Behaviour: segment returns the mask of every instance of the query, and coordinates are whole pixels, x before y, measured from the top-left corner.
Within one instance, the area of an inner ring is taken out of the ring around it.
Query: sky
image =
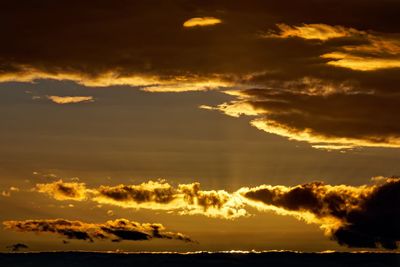
[[[122,251],[276,250],[323,251],[397,250],[400,239],[400,166],[400,108],[400,39],[399,2],[395,0],[366,1],[356,0],[208,1],[160,0],[138,1],[30,1],[3,1],[0,10],[0,135],[0,251],[51,251],[55,250]]]

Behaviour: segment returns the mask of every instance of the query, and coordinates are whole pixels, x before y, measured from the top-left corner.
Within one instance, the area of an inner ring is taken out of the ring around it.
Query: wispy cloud
[[[361,32],[351,28],[346,28],[342,26],[333,26],[325,24],[306,24],[291,26],[283,23],[275,25],[278,27],[279,31],[274,31],[272,30],[261,36],[268,38],[283,38],[296,37],[305,39],[326,41],[331,39],[347,37],[357,34],[361,33]]]

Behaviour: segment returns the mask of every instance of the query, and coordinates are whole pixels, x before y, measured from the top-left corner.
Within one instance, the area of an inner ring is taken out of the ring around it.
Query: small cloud
[[[22,249],[26,249],[30,248],[25,244],[21,243],[18,243],[5,247],[11,250],[12,252],[16,252],[21,250]]]
[[[108,210],[107,213],[108,216],[114,216],[114,214],[113,210]]]
[[[83,103],[94,102],[94,98],[91,96],[47,96],[48,99],[57,104],[68,104]]]
[[[218,24],[223,22],[219,19],[214,17],[194,17],[196,18],[192,18],[184,22],[183,25],[185,27],[189,27],[206,26],[210,26]]]
[[[5,197],[9,197],[11,196],[11,192],[19,192],[20,190],[19,188],[12,186],[7,190],[3,190],[1,193],[2,196]]]
[[[11,195],[9,191],[3,190],[1,194],[3,197],[10,197]]]

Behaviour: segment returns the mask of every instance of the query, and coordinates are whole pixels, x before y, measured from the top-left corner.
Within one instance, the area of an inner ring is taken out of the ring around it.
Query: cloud
[[[343,185],[327,185],[321,182],[310,183],[292,187],[263,185],[255,188],[244,188],[240,189],[241,194],[250,201],[249,204],[263,210],[270,210],[285,215],[291,215],[310,223],[318,223],[331,238],[340,244],[352,247],[396,249],[400,240],[399,226],[400,222],[400,210],[398,204],[400,200],[400,178],[377,178],[373,184],[356,187]]]
[[[355,44],[346,44],[330,47],[333,51],[321,55],[321,58],[328,59],[327,65],[346,68],[359,71],[370,71],[382,69],[400,68],[400,37],[398,33],[393,34],[381,33],[371,33],[341,26],[334,26],[323,24],[304,24],[300,26],[292,26],[284,24],[277,24],[279,30],[278,34],[273,31],[261,36],[268,38],[290,38],[295,37],[310,40],[315,40],[326,41],[339,38],[347,39],[352,39]],[[359,42],[357,45],[355,41]]]
[[[35,191],[46,194],[52,197],[57,200],[71,200],[80,201],[86,199],[87,192],[86,187],[84,183],[72,182],[64,182],[60,178],[60,180],[50,183],[42,184],[36,184]]]
[[[95,10],[89,3],[61,0],[52,4],[42,1],[39,12],[33,5],[18,5],[10,0],[0,11],[2,26],[0,34],[7,42],[0,43],[0,82],[14,81],[31,82],[41,79],[70,80],[91,87],[126,85],[150,92],[176,92],[218,90],[224,92],[242,89],[233,101],[214,108],[204,103],[203,107],[218,109],[231,116],[253,116],[252,125],[268,133],[277,134],[293,140],[309,142],[316,148],[339,148],[361,146],[384,147],[398,147],[400,132],[396,123],[400,101],[398,86],[400,82],[400,36],[396,24],[400,2],[390,0],[378,1],[340,0],[318,1],[254,1],[251,5],[224,0],[212,4],[207,1],[170,4],[160,0],[153,2],[159,7],[157,11],[143,3],[112,3],[100,0]],[[207,17],[224,19],[217,27],[182,28],[182,23],[189,18],[203,18],[199,21],[207,21]],[[72,20],[67,10],[78,10]]]
[[[21,232],[49,233],[56,234],[64,238],[90,241],[92,242],[96,240],[109,240],[115,242],[123,241],[125,240],[134,241],[149,240],[154,238],[180,240],[186,242],[193,242],[190,238],[180,233],[166,232],[165,228],[162,224],[146,223],[140,223],[123,219],[110,220],[104,223],[89,223],[78,221],[72,221],[64,219],[46,220],[7,221],[3,222],[5,229],[13,230]]]
[[[397,107],[400,102],[400,96],[391,92],[377,91],[372,88],[367,91],[356,84],[328,82],[312,79],[303,79],[298,81],[286,82],[276,84],[272,83],[270,88],[248,89],[225,93],[234,95],[237,99],[214,107],[205,107],[209,109],[218,110],[230,116],[238,117],[243,115],[252,117],[251,125],[268,133],[280,135],[291,140],[307,142],[316,148],[338,149],[356,147],[400,147],[400,129],[395,119],[400,115]]]
[[[223,22],[219,19],[214,17],[196,17],[194,18],[193,18],[186,20],[183,24],[184,27],[193,27],[202,26],[200,27],[216,25]]]
[[[18,192],[21,190],[17,187],[12,186],[7,190],[3,190],[1,193],[2,196],[5,197],[10,197],[12,192]]]
[[[162,181],[158,182],[149,181],[138,185],[99,186],[99,188],[93,189],[92,200],[101,204],[110,204],[126,208],[141,209],[163,210],[172,211],[182,214],[188,214],[193,215],[198,214],[210,217],[231,218],[241,217],[246,215],[246,211],[242,208],[242,204],[240,199],[223,190],[214,191],[216,190],[205,191],[200,189],[200,183],[185,184],[181,184],[176,187],[171,186],[170,184]]]
[[[300,4],[286,1],[275,3],[257,0],[250,5],[244,3],[236,4],[226,0],[217,3],[201,2],[171,4],[160,0],[155,0],[153,4],[159,7],[156,11],[145,3],[112,3],[103,0],[99,1],[95,11],[89,3],[61,0],[54,4],[41,0],[39,12],[34,5],[19,5],[9,0],[0,13],[4,27],[0,30],[0,35],[7,41],[0,45],[0,82],[15,81],[29,82],[41,79],[70,80],[88,86],[103,86],[128,85],[159,92],[168,91],[202,90],[217,89],[222,85],[229,87],[247,75],[266,71],[292,74],[288,66],[293,66],[300,71],[301,66],[315,63],[314,54],[309,52],[324,52],[321,48],[309,50],[308,46],[289,41],[283,45],[272,38],[265,38],[261,41],[257,37],[258,33],[267,31],[273,27],[277,21],[285,22],[278,25],[286,36],[298,36],[331,40],[347,38],[353,32],[367,32],[363,30],[355,30],[361,27],[370,29],[376,32],[396,30],[393,21],[398,17],[394,10],[398,10],[399,4],[394,1],[366,3],[356,0],[346,1],[304,1]],[[186,25],[221,25],[205,31],[182,30],[182,21]],[[354,20],[356,14],[369,20]],[[78,10],[71,19],[69,10]],[[220,17],[227,17],[222,25]],[[328,59],[318,58],[323,63]],[[333,45],[323,42],[328,46]]]
[[[9,249],[13,252],[17,252],[21,250],[22,249],[26,249],[30,248],[25,244],[21,243],[18,243],[5,247]]]
[[[57,104],[69,104],[82,103],[93,102],[94,100],[95,99],[91,96],[47,96],[48,99]]]
[[[90,199],[98,203],[118,206],[126,208],[139,209],[164,210],[170,212],[176,212],[182,215],[200,214],[210,217],[232,219],[250,215],[250,209],[255,208],[261,211],[272,211],[282,215],[289,215],[306,222],[319,224],[328,236],[342,245],[353,247],[366,247],[370,248],[381,247],[388,249],[397,248],[397,244],[400,240],[399,227],[400,217],[400,211],[398,206],[400,194],[400,178],[375,177],[372,184],[358,186],[340,185],[329,185],[322,182],[315,182],[294,186],[283,186],[261,185],[253,188],[243,187],[232,193],[221,190],[201,191],[199,183],[183,184],[174,187],[165,182],[155,182],[151,181],[137,185],[102,186],[98,188],[90,189]]]
[[[84,183],[70,182],[64,182],[60,180],[55,182],[44,184],[37,184],[34,190],[40,193],[44,193],[57,200],[68,200],[81,201],[89,199],[100,204],[107,204],[125,208],[159,210],[164,210],[179,213],[177,214],[204,215],[210,217],[227,218],[229,219],[244,216],[246,216],[246,212],[243,208],[240,198],[223,190],[208,190],[210,191],[200,190],[200,183],[185,184],[181,184],[175,187],[164,181],[151,181],[135,185],[101,186],[97,188],[87,188]]]
[[[279,28],[279,32],[271,31],[263,36],[267,38],[283,38],[296,37],[305,39],[326,41],[330,39],[348,37],[354,34],[359,34],[361,32],[351,28],[346,28],[342,26],[332,26],[324,24],[303,24],[299,26],[291,26],[283,23],[275,25]]]

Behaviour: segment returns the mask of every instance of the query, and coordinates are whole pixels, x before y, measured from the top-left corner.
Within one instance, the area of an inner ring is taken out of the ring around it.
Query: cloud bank
[[[102,186],[98,188],[90,189],[68,185],[73,190],[83,190],[88,199],[99,203],[135,209],[141,209],[164,210],[170,212],[176,212],[182,215],[190,215],[197,214],[219,218],[232,219],[250,215],[253,208],[263,211],[270,211],[283,215],[289,215],[306,222],[318,224],[332,240],[336,240],[339,244],[354,247],[396,249],[400,240],[400,209],[398,205],[400,198],[400,179],[377,177],[371,184],[359,186],[337,185],[328,185],[322,182],[315,182],[291,187],[281,186],[262,185],[252,188],[243,187],[236,191],[231,193],[221,190],[202,191],[198,183],[180,185],[173,187],[165,182],[150,182],[134,185]],[[66,190],[45,192],[42,189],[41,193],[46,193],[59,200],[68,198],[59,195],[66,191],[68,196],[72,195]],[[78,197],[74,200],[80,201],[86,198]],[[58,180],[57,185],[63,182]],[[44,188],[53,188],[53,185]]]
[[[186,242],[193,242],[190,238],[180,233],[166,232],[165,228],[162,224],[146,223],[142,224],[137,222],[131,221],[124,219],[117,219],[113,221],[108,221],[104,223],[89,223],[78,221],[72,221],[64,219],[46,220],[7,221],[3,222],[5,229],[13,230],[21,232],[49,233],[58,235],[64,238],[82,240],[93,242],[96,240],[109,240],[114,242],[118,242],[126,240],[133,241],[137,241],[148,240],[156,238],[161,239],[169,239],[178,240]]]

